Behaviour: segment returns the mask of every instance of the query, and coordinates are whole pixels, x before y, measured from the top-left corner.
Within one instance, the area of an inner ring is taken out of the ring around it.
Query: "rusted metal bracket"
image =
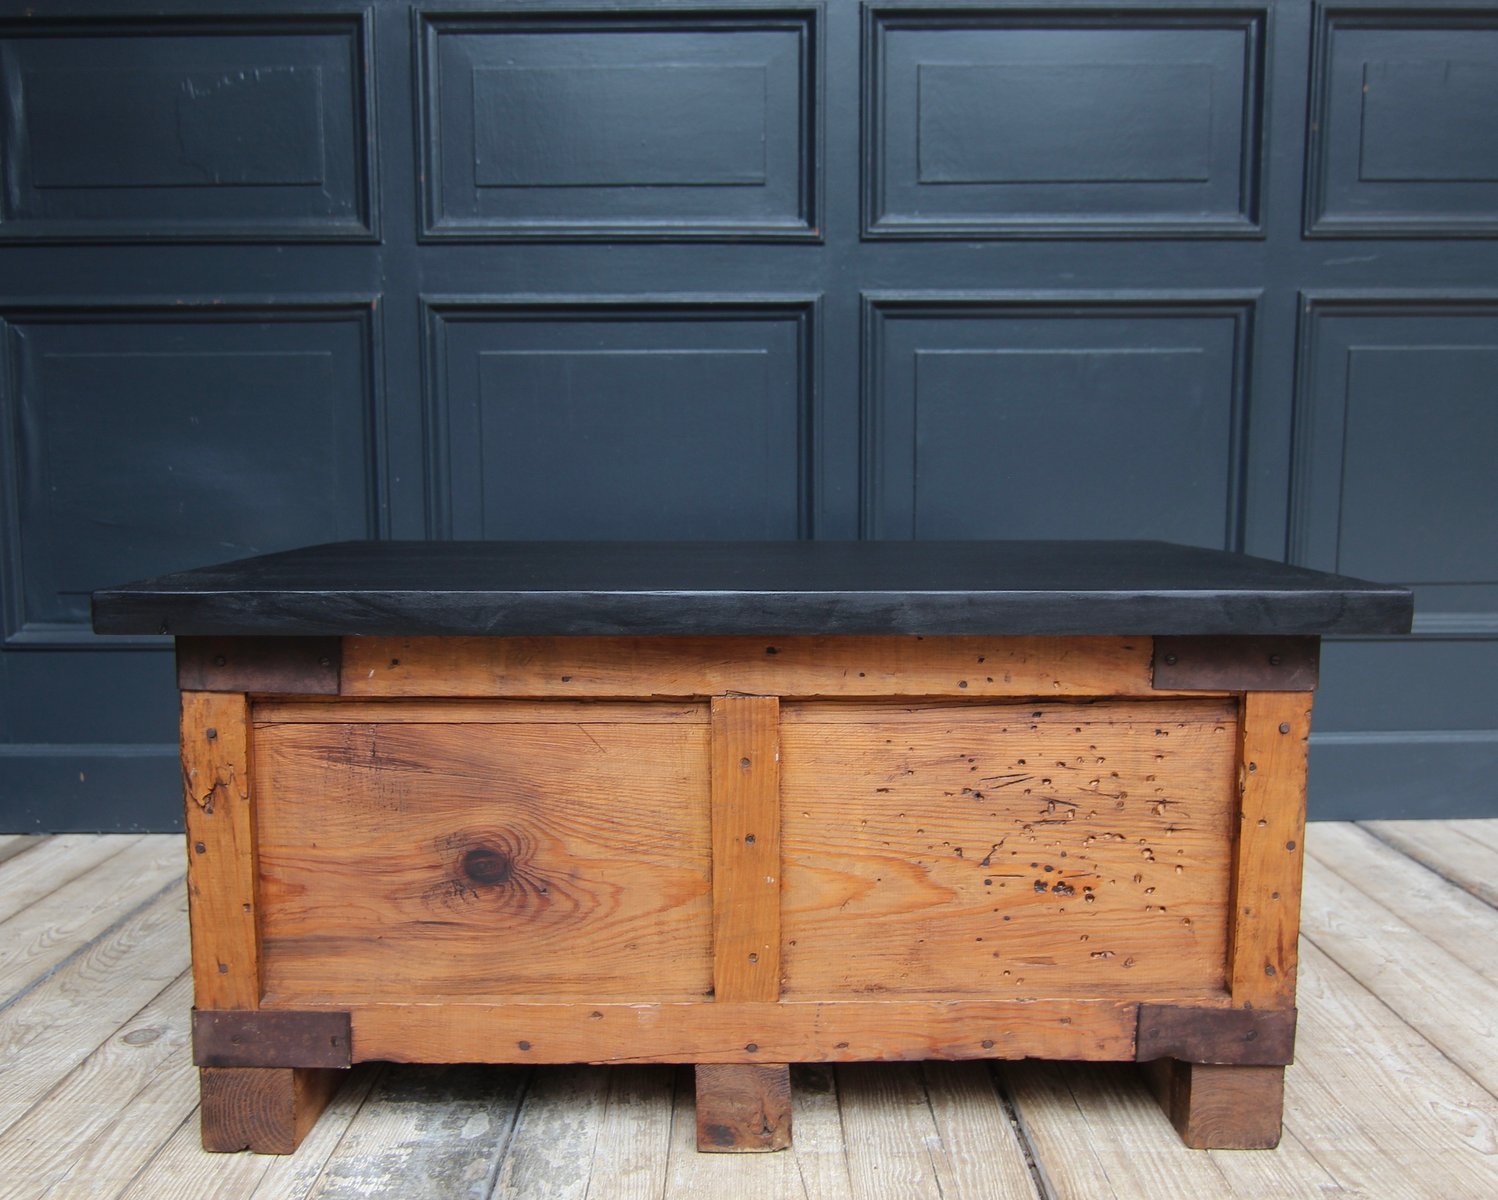
[[[351,1063],[351,1016],[344,1011],[235,1010],[193,1010],[194,1062],[201,1067],[350,1067]]]
[[[1296,1009],[1247,1009],[1209,1008],[1180,1005],[1139,1004],[1135,1061],[1145,1062],[1163,1058],[1202,1064],[1281,1066],[1293,1061]]]
[[[1246,691],[1312,691],[1317,687],[1319,672],[1319,637],[1202,636],[1157,636],[1154,640],[1152,686],[1157,690]]]
[[[178,684],[180,690],[193,691],[303,695],[339,695],[341,675],[341,639],[334,637],[180,637],[176,640]]]

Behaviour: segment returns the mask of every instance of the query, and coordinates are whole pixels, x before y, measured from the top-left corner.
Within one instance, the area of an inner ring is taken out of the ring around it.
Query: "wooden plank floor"
[[[198,1148],[195,1077],[187,1041],[191,991],[179,838],[167,836],[0,837],[0,1197],[321,1200],[361,1197],[754,1198],[997,1198],[1318,1197],[1407,1198],[1498,1197],[1498,821],[1312,825],[1305,903],[1299,1058],[1287,1075],[1286,1137],[1277,1152],[1195,1152],[1184,1149],[1130,1068],[1038,1063],[868,1065],[796,1070],[795,1149],[765,1156],[696,1155],[690,1072],[672,1068],[359,1067],[296,1156],[206,1155]]]

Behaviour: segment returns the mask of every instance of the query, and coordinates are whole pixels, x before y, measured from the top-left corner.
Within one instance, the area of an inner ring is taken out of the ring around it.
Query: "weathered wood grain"
[[[1301,1027],[1296,1065],[1287,1072],[1285,1124],[1349,1193],[1374,1197],[1404,1194],[1427,1199],[1490,1194],[1498,1161],[1498,1101],[1308,939],[1302,945],[1300,988]],[[1440,979],[1430,980],[1432,989],[1442,986]]]
[[[773,696],[714,697],[711,704],[712,738],[711,785],[712,829],[714,1001],[777,1001],[780,994],[780,848],[779,701]],[[775,1063],[702,1064],[696,1068],[695,1107],[698,1149],[705,1152],[759,1152],[785,1149],[791,1142],[791,1096],[788,1065]]]
[[[256,747],[264,970],[268,1006],[402,1000],[424,1003],[444,997],[582,997],[590,1000],[703,998],[712,987],[707,720],[694,710],[678,721],[577,724],[283,724],[259,726]]]
[[[0,924],[0,997],[9,997],[44,979],[84,946],[129,914],[132,908],[171,883],[181,870],[181,844],[174,839],[141,839]]]
[[[758,1004],[725,1002],[600,1004],[393,1004],[352,1006],[354,1054],[357,1060],[569,1063],[574,1062],[793,1062],[1046,1057],[1098,1061],[1133,1060],[1137,1006],[1121,1000],[892,1000]]]
[[[67,1073],[17,1121],[0,1141],[0,1189],[8,1200],[21,1200],[61,1192],[74,1195],[100,1195],[102,1173],[116,1166],[123,1143],[145,1144],[148,1149],[166,1138],[191,1110],[192,1098],[163,1113],[147,1092],[154,1079],[174,1061],[186,1065],[188,1040],[186,1015],[191,999],[190,981],[185,972]],[[112,1137],[128,1107],[135,1136]],[[130,1180],[128,1172],[108,1194],[112,1194]]]
[[[1150,674],[1151,638],[939,637],[797,637],[760,639],[745,637],[557,637],[347,638],[344,646],[343,695],[354,696],[565,698],[704,698],[731,693],[778,695],[785,698],[896,696],[949,696],[958,698],[1073,695],[1156,696]]]
[[[1233,700],[1204,699],[946,706],[786,705],[782,727],[784,995],[807,1000],[856,995],[1042,996],[1212,999],[1224,995],[1227,887],[1237,723]]]
[[[1448,827],[1463,836],[1478,843],[1498,856],[1498,818],[1489,818],[1485,819],[1466,819],[1447,823]]]
[[[1028,1062],[995,1068],[1054,1200],[1151,1200],[1155,1197],[1203,1197],[1209,1200],[1263,1200],[1319,1200],[1347,1194],[1288,1132],[1277,1150],[1246,1153],[1191,1150],[1182,1143],[1136,1069],[1113,1066],[1079,1067],[1073,1064]]]
[[[51,835],[40,833],[36,834],[0,834],[0,865],[20,854],[38,847],[50,840]]]
[[[1184,1144],[1192,1149],[1265,1150],[1278,1146],[1281,1136],[1285,1068],[1278,1066],[1253,1066],[1188,1063],[1162,1058],[1146,1065],[1145,1075],[1168,1118],[1180,1134]]]
[[[775,1001],[780,995],[780,763],[778,699],[772,697],[715,697],[712,702],[712,752],[711,769],[714,996],[721,1001]]]
[[[943,1200],[1036,1196],[1036,1190],[1019,1141],[996,1095],[989,1072],[980,1064],[926,1064],[918,1070],[863,1064],[836,1068],[848,1162],[855,1193],[861,1196],[923,1196]]]
[[[588,1197],[616,1197],[620,1200],[656,1200],[662,1195],[667,1175],[671,1143],[675,1069],[667,1067],[624,1066],[607,1070],[607,1097],[590,1165]]]
[[[1306,693],[1248,693],[1243,704],[1240,778],[1241,810],[1236,834],[1232,892],[1231,990],[1235,1006],[1292,1007],[1295,1001],[1296,941],[1298,933],[1306,803],[1306,769],[1311,701]]]
[[[706,1152],[762,1152],[782,1150],[791,1145],[792,1127],[791,1088],[787,1064],[698,1064],[695,1069],[695,1119],[698,1150]]]
[[[200,1068],[201,1096],[201,1126],[203,1149],[215,1152],[232,1152],[246,1149],[262,1154],[289,1154],[295,1151],[342,1082],[345,1072],[329,1069],[264,1068]]]
[[[186,900],[178,884],[154,892],[126,887],[116,899],[124,915],[92,942],[62,944],[72,951],[56,969],[0,1008],[0,1134],[9,1127],[188,968]],[[180,838],[166,835],[152,840],[179,853]]]
[[[708,723],[710,709],[701,703],[612,700],[513,700],[500,704],[490,699],[399,699],[352,700],[331,698],[265,699],[255,702],[251,717],[256,726],[283,724],[464,724],[495,725],[518,724],[542,725],[649,724]]]
[[[1472,968],[1464,951],[1453,952],[1435,944],[1400,915],[1386,878],[1375,876],[1358,886],[1328,869],[1309,872],[1305,888],[1304,935],[1478,1082],[1498,1097],[1498,984]],[[1491,959],[1495,953],[1492,921],[1463,929],[1475,955]]]
[[[1425,940],[1457,957],[1489,982],[1498,985],[1498,910],[1374,837],[1370,832],[1350,823],[1312,822],[1307,829],[1308,856],[1318,872],[1335,874],[1393,911]],[[1498,850],[1494,850],[1493,870],[1498,870]],[[1462,821],[1462,829],[1481,822]],[[1314,873],[1308,864],[1308,879]]]
[[[1461,833],[1462,822],[1441,822],[1417,820],[1399,821],[1378,820],[1361,823],[1361,827],[1389,845],[1491,906],[1498,907],[1498,877],[1494,871],[1494,853],[1488,846]]]
[[[256,1008],[260,1002],[261,982],[256,921],[258,906],[254,814],[251,808],[248,705],[244,695],[184,691],[181,695],[181,746],[188,859],[187,871],[196,1005],[201,1008]]]
[[[529,1076],[529,1070],[471,1066],[443,1067],[423,1065],[390,1068],[384,1071],[325,1163],[307,1197],[313,1200],[488,1200]]]
[[[382,1068],[371,1063],[350,1070],[345,1083],[293,1156],[244,1154],[208,1155],[202,1150],[200,1126],[194,1115],[184,1122],[163,1142],[120,1193],[118,1200],[255,1200],[303,1200],[319,1176],[328,1158],[343,1137],[352,1118],[363,1103]],[[198,1098],[198,1075],[189,1062],[174,1066],[195,1105]]]
[[[693,1071],[686,1067],[676,1072],[676,1086],[664,1200],[762,1200],[765,1196],[792,1200],[853,1200],[847,1169],[841,1121],[831,1067],[805,1065],[791,1069],[796,1128],[794,1140],[784,1153],[765,1155],[698,1154],[693,1097]]]
[[[940,1157],[935,1158],[944,1197],[971,1196],[978,1200],[990,1196],[1021,1197],[1034,1193],[1034,1180],[1025,1159],[1025,1150],[996,1092],[993,1074],[987,1065],[974,1063],[931,1063],[922,1064],[921,1073],[938,1136]]]
[[[0,922],[6,921],[74,879],[96,869],[111,857],[140,842],[140,835],[59,834],[51,837],[26,837],[26,841],[36,844],[24,854],[13,858],[0,857]]]
[[[507,1143],[496,1174],[495,1195],[520,1197],[545,1196],[552,1200],[586,1200],[589,1192],[590,1174],[608,1096],[610,1068],[598,1066],[560,1065],[535,1068],[518,1110],[512,1136]],[[682,1106],[689,1116],[690,1099]]]

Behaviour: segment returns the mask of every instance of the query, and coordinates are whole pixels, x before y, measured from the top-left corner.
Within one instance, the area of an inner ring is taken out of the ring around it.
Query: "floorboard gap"
[[[1024,1156],[1025,1161],[1036,1195],[1041,1200],[1058,1200],[1058,1194],[1048,1178],[1039,1160],[1035,1147],[1008,1086],[1001,1063],[988,1063],[991,1081],[1004,1114],[1013,1129]]]

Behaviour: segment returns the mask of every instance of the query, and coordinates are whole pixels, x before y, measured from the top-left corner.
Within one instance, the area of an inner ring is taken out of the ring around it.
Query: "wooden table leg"
[[[770,1064],[721,1064],[696,1066],[696,1114],[698,1150],[709,1152],[748,1152],[781,1150],[791,1145],[791,1094],[788,1065]]]
[[[200,1067],[201,1123],[203,1149],[215,1152],[251,1151],[270,1154],[290,1154],[296,1149],[337,1090],[347,1072],[335,1069]]]
[[[1199,1149],[1272,1149],[1280,1142],[1282,1126],[1284,1066],[1207,1065],[1162,1058],[1142,1065],[1145,1075],[1170,1120],[1188,1147]]]

